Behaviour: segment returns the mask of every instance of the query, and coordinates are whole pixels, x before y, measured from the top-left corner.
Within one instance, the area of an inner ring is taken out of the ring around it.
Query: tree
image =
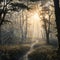
[[[19,3],[15,2],[14,4],[13,0],[4,0],[2,1],[3,0],[0,1],[1,5],[0,8],[1,6],[0,13],[0,34],[1,32],[1,27],[3,23],[8,22],[12,22],[8,20],[5,20],[5,18],[6,14],[11,12],[12,11],[18,11],[16,12],[20,11],[21,8],[22,10],[27,9],[28,10],[29,9],[27,5],[26,7],[26,5],[22,3]],[[3,5],[1,4],[4,3]],[[1,37],[1,33],[0,36]],[[9,6],[9,7],[8,8],[8,6]],[[23,26],[22,25],[22,27],[23,27]],[[23,30],[22,29],[22,31],[23,31]],[[1,41],[1,38],[0,39]]]
[[[8,0],[6,0],[0,1],[5,4],[1,5],[0,14],[0,27],[3,23],[4,22],[11,22],[7,20],[5,20],[5,17],[8,12],[8,7],[7,9],[8,4],[13,0],[10,0],[6,1]]]
[[[45,31],[47,43],[49,44],[49,36],[51,32],[50,31],[50,24],[51,26],[50,18],[50,14],[49,16],[49,20],[48,20],[44,17],[45,15],[43,17],[43,23],[45,24],[42,25]]]
[[[60,11],[59,4],[59,0],[52,0],[54,1],[55,11],[56,20],[54,21],[56,21],[57,29],[58,34],[57,34],[59,47],[58,50],[58,54],[60,50]]]
[[[49,45],[49,40],[50,36],[49,38],[51,32],[51,28],[50,25],[52,25],[51,20],[51,15],[53,14],[53,10],[50,9],[51,4],[50,6],[50,4],[46,6],[44,4],[42,7],[42,13],[41,14],[43,18],[42,20],[44,24],[41,26],[44,28],[46,37],[47,42]],[[47,2],[46,4],[48,4]]]
[[[1,4],[0,9],[0,44],[1,42],[1,26],[3,23],[4,22],[11,22],[7,20],[5,20],[5,17],[8,12],[7,5],[13,0],[1,0],[0,3],[4,3],[5,4]]]

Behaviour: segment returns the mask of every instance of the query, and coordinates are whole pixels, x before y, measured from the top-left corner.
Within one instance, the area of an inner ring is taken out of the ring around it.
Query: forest
[[[60,60],[60,0],[0,0],[0,60]]]

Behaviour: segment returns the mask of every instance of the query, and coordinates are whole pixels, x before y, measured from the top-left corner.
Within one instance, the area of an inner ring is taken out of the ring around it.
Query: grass
[[[28,57],[29,57],[29,60],[58,60],[57,51],[57,49],[55,49],[51,46],[43,46],[43,47],[35,49],[34,51],[30,53]]]
[[[32,48],[34,49],[28,56],[29,60],[58,60],[57,52],[57,48],[53,47],[55,46],[49,45],[48,45],[44,42],[40,42],[39,44],[39,42]],[[27,50],[28,52],[30,48],[30,44],[20,44],[18,45],[0,45],[0,60],[19,60],[20,58],[21,57],[27,53]],[[60,55],[59,56],[60,58]]]
[[[28,44],[22,44],[24,45],[21,44],[19,45],[0,45],[0,50],[5,51],[15,50],[19,50],[27,47],[28,48],[30,48]]]
[[[23,55],[27,53],[27,52],[30,48],[29,45],[25,44],[26,45],[14,45],[6,46],[8,45],[1,46],[0,44],[0,60],[19,60],[19,58],[23,56]]]

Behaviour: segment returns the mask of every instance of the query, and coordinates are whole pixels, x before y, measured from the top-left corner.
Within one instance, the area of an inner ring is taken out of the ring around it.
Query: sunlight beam
[[[40,18],[38,14],[38,13],[35,12],[32,17],[32,19],[38,21],[36,20],[40,20]]]

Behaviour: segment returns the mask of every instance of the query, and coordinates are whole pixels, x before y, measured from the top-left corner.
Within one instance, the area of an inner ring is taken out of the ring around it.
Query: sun
[[[28,19],[35,21],[39,21],[40,19],[39,10],[37,9],[38,10],[34,10],[28,11]]]
[[[33,13],[32,19],[38,21],[36,20],[40,20],[39,16],[37,12]]]

